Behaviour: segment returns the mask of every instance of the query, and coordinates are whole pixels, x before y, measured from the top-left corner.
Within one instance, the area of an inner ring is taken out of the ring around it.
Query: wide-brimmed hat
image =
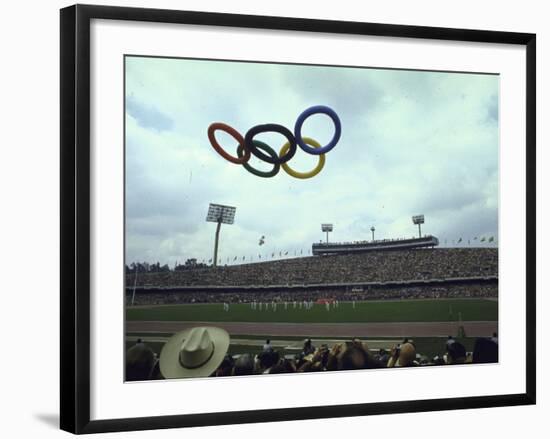
[[[219,366],[222,362],[229,346],[230,340],[229,334],[223,329],[215,327],[196,327],[184,330],[173,335],[166,343],[163,347],[160,357],[160,369],[162,374],[165,378],[206,377],[210,376]]]

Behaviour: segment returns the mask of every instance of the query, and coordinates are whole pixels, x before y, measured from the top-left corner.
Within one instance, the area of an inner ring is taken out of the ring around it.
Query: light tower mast
[[[422,215],[416,215],[412,217],[413,224],[418,225],[419,234],[419,238],[423,237],[422,236],[421,231],[421,224],[424,224],[425,221],[423,213]]]
[[[236,210],[236,207],[222,205],[218,204],[210,203],[209,208],[206,219],[207,222],[213,222],[217,223],[215,235],[214,255],[213,262],[213,267],[217,266],[219,236],[221,224],[233,224]]]

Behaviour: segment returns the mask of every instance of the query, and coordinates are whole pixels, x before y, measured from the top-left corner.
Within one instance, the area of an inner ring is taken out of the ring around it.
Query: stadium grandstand
[[[340,243],[325,243],[321,242],[312,245],[312,255],[318,255],[342,254],[351,253],[357,253],[371,251],[398,250],[403,250],[430,247],[428,248],[433,248],[439,245],[439,241],[437,237],[429,235],[421,238],[399,239],[387,239],[371,241],[348,242]]]
[[[333,297],[339,300],[357,300],[406,298],[471,297],[497,297],[498,285],[498,248],[413,248],[396,250],[355,252],[278,260],[274,261],[215,267],[202,265],[177,271],[138,273],[126,272],[126,300],[135,304],[232,302],[248,302],[260,297],[270,300],[316,300],[327,297]]]
[[[498,248],[437,248],[437,238],[429,236],[417,239],[314,245],[312,249],[333,246],[334,252],[313,252],[312,256],[221,266],[204,265],[193,259],[171,270],[158,264],[151,270],[146,270],[146,264],[134,264],[126,269],[126,310],[125,335],[127,380],[313,372],[401,367],[434,366],[498,362]],[[204,337],[209,330],[214,334],[226,334],[220,357],[207,368],[190,370],[177,366],[188,339]],[[363,250],[346,250],[351,245]]]

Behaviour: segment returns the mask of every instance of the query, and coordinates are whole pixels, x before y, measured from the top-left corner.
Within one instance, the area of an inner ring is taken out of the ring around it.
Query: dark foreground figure
[[[139,339],[126,353],[126,381],[137,381],[163,379],[220,376],[235,376],[265,374],[313,372],[366,369],[432,366],[464,364],[498,363],[498,341],[496,333],[489,338],[477,338],[472,352],[467,352],[464,346],[452,337],[447,338],[442,347],[442,354],[432,358],[428,358],[417,351],[414,342],[407,339],[392,348],[389,352],[383,349],[373,353],[364,342],[357,338],[330,346],[325,344],[315,347],[310,339],[306,339],[302,352],[290,358],[282,355],[267,341],[262,352],[257,355],[246,353],[232,356],[227,353],[230,342],[229,334],[221,328],[209,327],[194,327],[174,334],[163,347],[159,359],[152,349]]]

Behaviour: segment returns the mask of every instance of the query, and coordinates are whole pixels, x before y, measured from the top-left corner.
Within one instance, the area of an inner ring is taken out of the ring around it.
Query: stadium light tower
[[[322,232],[326,232],[326,241],[327,245],[329,241],[328,237],[328,233],[333,231],[333,224],[321,224]]]
[[[372,241],[374,241],[374,236],[375,228],[373,225],[370,229],[372,233]]]
[[[207,222],[213,222],[217,223],[215,238],[214,255],[213,262],[213,266],[217,266],[218,247],[219,237],[220,228],[222,223],[227,224],[233,224],[236,210],[236,207],[222,205],[218,204],[210,203],[209,208],[206,219]]]
[[[419,238],[421,238],[422,237],[421,232],[421,224],[424,224],[425,220],[424,221],[424,216],[423,214],[421,215],[416,215],[412,217],[413,224],[418,225],[419,233]]]

